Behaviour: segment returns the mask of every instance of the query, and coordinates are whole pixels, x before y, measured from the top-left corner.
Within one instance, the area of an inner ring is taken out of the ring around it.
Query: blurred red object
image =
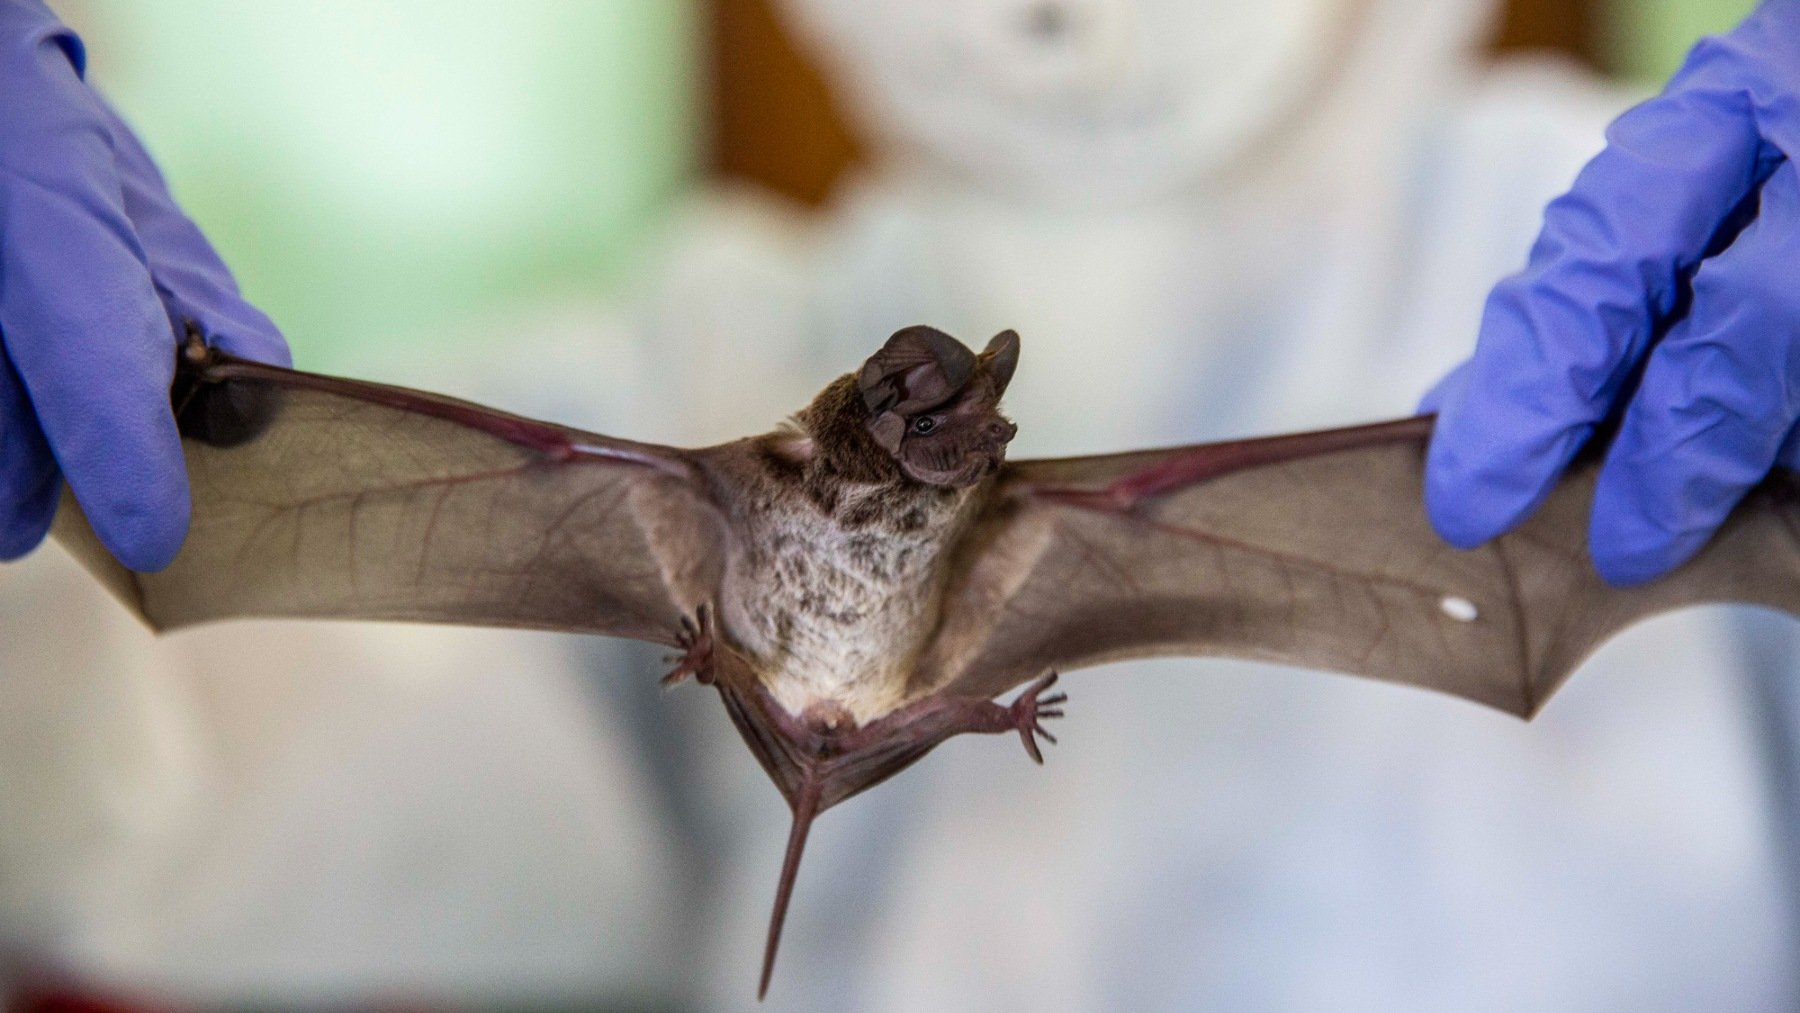
[[[21,986],[13,990],[0,1005],[0,1009],[13,1013],[186,1013],[173,1007],[126,999],[113,995],[61,986],[53,987]]]

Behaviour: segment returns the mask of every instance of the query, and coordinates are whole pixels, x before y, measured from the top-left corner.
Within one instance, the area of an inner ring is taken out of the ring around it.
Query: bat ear
[[[1004,393],[1017,367],[1021,339],[1015,330],[1008,329],[994,336],[981,354],[980,358],[995,386],[997,395]]]
[[[928,326],[919,325],[898,330],[878,352],[865,362],[858,377],[859,387],[866,407],[873,413],[888,411],[909,412],[933,407],[951,399],[969,382],[976,365],[976,357],[970,350],[948,334]]]
[[[880,411],[868,424],[868,429],[875,442],[890,455],[898,454],[905,432],[907,423],[904,417],[893,411]]]

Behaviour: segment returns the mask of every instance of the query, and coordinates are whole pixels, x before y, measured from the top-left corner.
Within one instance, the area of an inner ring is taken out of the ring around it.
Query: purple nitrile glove
[[[1427,395],[1424,408],[1441,413],[1427,460],[1425,499],[1433,524],[1448,542],[1468,548],[1510,530],[1535,510],[1598,422],[1623,405],[1621,428],[1599,475],[1590,529],[1590,549],[1599,574],[1616,585],[1647,581],[1679,565],[1700,549],[1744,493],[1777,464],[1800,465],[1793,434],[1800,415],[1800,176],[1792,160],[1800,151],[1800,0],[1768,0],[1730,34],[1701,41],[1661,94],[1624,114],[1608,130],[1608,146],[1583,169],[1570,192],[1551,203],[1526,269],[1498,284],[1488,299],[1475,354]]]
[[[38,0],[0,0],[0,349],[0,560],[23,556],[44,538],[65,476],[101,540],[126,566],[147,572],[168,565],[185,536],[190,512],[186,476],[168,398],[178,335],[190,320],[220,347],[242,356],[286,365],[287,346],[269,319],[241,298],[231,275],[195,225],[178,209],[146,151],[100,96],[85,83],[83,44]]]

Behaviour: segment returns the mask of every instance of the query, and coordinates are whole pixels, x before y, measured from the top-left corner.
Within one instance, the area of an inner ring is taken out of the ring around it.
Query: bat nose
[[[1017,428],[1015,424],[1001,420],[997,420],[989,424],[987,432],[990,439],[997,444],[1005,444],[1011,441],[1016,434]]]

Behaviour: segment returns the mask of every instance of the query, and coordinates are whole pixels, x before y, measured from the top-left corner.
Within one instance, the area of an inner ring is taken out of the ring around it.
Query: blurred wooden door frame
[[[708,170],[716,176],[750,181],[809,204],[821,203],[837,176],[858,156],[860,146],[843,116],[834,107],[819,70],[797,46],[776,17],[770,0],[706,0],[708,41]],[[1593,62],[1595,10],[1604,0],[1508,0],[1494,44],[1496,50],[1545,49],[1562,52]]]

